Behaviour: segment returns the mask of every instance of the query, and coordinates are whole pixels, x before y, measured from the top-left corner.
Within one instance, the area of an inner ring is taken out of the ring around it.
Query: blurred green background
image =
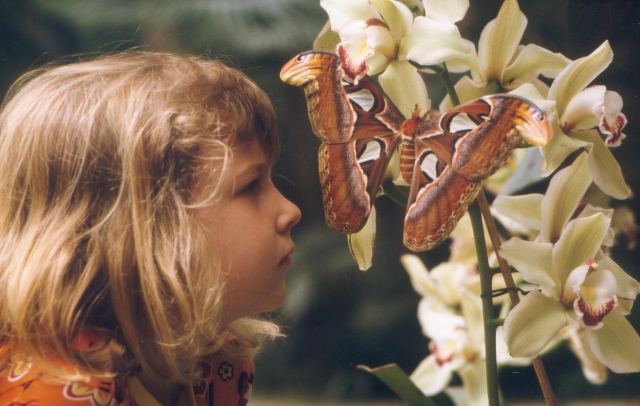
[[[278,113],[283,146],[281,158],[275,169],[277,185],[303,210],[303,220],[293,232],[297,247],[288,277],[289,295],[282,309],[273,315],[283,326],[288,337],[268,345],[256,360],[258,374],[255,395],[292,395],[329,402],[390,399],[393,395],[372,376],[355,368],[359,363],[374,367],[395,361],[408,373],[428,354],[427,339],[423,337],[416,316],[418,300],[397,257],[406,252],[401,239],[403,211],[385,198],[378,199],[378,229],[373,268],[361,273],[350,256],[345,237],[331,233],[324,224],[316,156],[319,144],[308,124],[303,90],[279,82],[279,68],[298,52],[308,49],[328,17],[315,0],[0,0],[0,90],[3,95],[10,84],[24,71],[72,54],[92,54],[134,48],[206,55],[241,69],[267,91]],[[629,119],[624,144],[614,152],[634,193],[640,193],[640,140],[638,135],[640,110],[640,3],[634,0],[520,0],[520,6],[529,21],[522,43],[535,43],[573,59],[587,55],[608,38],[615,53],[613,64],[595,81],[621,94],[625,103],[623,111]],[[612,375],[604,386],[587,385],[576,360],[565,346],[543,360],[560,403],[570,399],[640,399],[640,374]],[[507,401],[542,399],[531,368],[506,368],[501,370],[501,386]],[[473,0],[464,21],[458,23],[462,36],[477,43],[482,27],[496,15],[502,0]],[[613,257],[633,276],[640,279],[640,249],[614,248]],[[447,243],[420,256],[430,268],[448,257]],[[427,82],[434,106],[438,104],[445,93],[436,81]],[[636,197],[624,202],[640,214],[640,200]],[[630,316],[636,329],[640,331],[640,310]]]

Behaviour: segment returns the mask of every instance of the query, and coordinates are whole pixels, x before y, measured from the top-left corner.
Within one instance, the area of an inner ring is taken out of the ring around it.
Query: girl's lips
[[[282,267],[288,267],[292,265],[292,261],[289,255],[287,255],[279,262],[279,266]]]
[[[283,266],[287,267],[291,266],[292,262],[290,255],[294,252],[295,248],[291,248],[286,256],[279,262],[279,266]]]

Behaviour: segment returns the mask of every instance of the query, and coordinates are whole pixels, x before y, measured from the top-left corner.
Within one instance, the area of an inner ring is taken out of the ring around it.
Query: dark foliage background
[[[418,300],[397,257],[406,251],[401,242],[402,211],[385,198],[378,199],[378,232],[373,267],[365,273],[358,270],[351,257],[344,237],[330,232],[324,225],[316,162],[317,140],[310,130],[302,90],[280,83],[278,72],[283,63],[299,52],[309,48],[327,17],[316,0],[0,0],[0,90],[2,94],[19,75],[30,68],[74,54],[93,54],[137,47],[148,50],[202,54],[225,61],[243,71],[268,92],[280,117],[283,151],[275,170],[277,184],[303,211],[303,220],[293,233],[298,246],[288,278],[289,296],[281,311],[274,315],[284,327],[288,337],[268,346],[257,359],[258,393],[291,393],[325,401],[378,399],[393,396],[376,379],[355,368],[359,364],[378,366],[395,361],[409,373],[428,354],[426,338],[422,336],[416,316]],[[614,151],[635,194],[640,191],[639,89],[640,85],[640,4],[633,0],[520,0],[520,6],[530,22],[521,43],[535,43],[573,59],[587,55],[608,38],[615,53],[614,62],[596,81],[621,94],[626,105],[623,110],[629,119],[623,146]],[[560,403],[567,399],[640,398],[639,375],[611,375],[605,386],[589,386],[580,371],[578,362],[564,346],[544,361]],[[507,400],[542,399],[531,368],[504,368],[500,383]],[[471,7],[459,26],[463,36],[477,43],[482,27],[496,15],[502,0],[471,0]],[[634,278],[640,278],[639,249],[630,252],[618,247],[612,255]],[[430,268],[447,258],[447,244],[420,256]],[[445,93],[437,83],[430,83],[429,92],[435,106]],[[640,200],[636,197],[625,202],[639,215]],[[636,310],[631,322],[640,330],[640,311]]]

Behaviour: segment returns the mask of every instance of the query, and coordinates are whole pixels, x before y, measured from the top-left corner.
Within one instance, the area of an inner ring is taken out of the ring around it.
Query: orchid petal
[[[468,363],[457,371],[461,379],[463,384],[467,402],[469,406],[485,406],[487,403],[486,367],[486,362],[483,360],[478,360],[472,363]]]
[[[463,19],[469,7],[469,0],[449,0],[445,1],[439,0],[422,0],[424,7],[426,17],[442,22],[452,24]]]
[[[476,99],[485,95],[486,95],[486,89],[483,84],[473,81],[469,76],[463,76],[456,84],[454,87],[461,103]],[[448,111],[453,107],[448,94],[439,105],[439,109],[441,113]]]
[[[624,314],[629,314],[634,301],[639,293],[640,295],[640,283],[629,275],[616,263],[608,256],[600,260],[598,263],[600,269],[605,269],[612,273],[616,279],[617,291],[616,295],[618,299],[618,308]]]
[[[399,59],[408,59],[416,62],[422,65],[435,65],[454,58],[465,58],[470,54],[471,50],[469,42],[463,40],[456,26],[451,24],[444,23],[424,17],[416,17],[406,37],[401,41],[398,56]]]
[[[409,275],[411,284],[414,290],[423,297],[429,296],[440,297],[438,287],[435,282],[431,277],[426,267],[420,258],[412,254],[405,254],[400,257],[400,261]]]
[[[472,268],[460,263],[448,262],[443,262],[433,268],[430,274],[438,283],[439,297],[449,306],[458,306],[460,302],[460,289],[478,280],[478,273]]]
[[[531,364],[531,360],[528,358],[515,358],[509,355],[507,346],[504,340],[504,328],[505,327],[501,326],[496,329],[496,357],[498,365],[503,365],[503,364],[515,366],[527,366]]]
[[[368,45],[367,25],[364,21],[356,20],[346,24],[340,29],[339,34],[341,41],[340,45],[346,50],[350,59],[354,61],[355,66],[360,63],[373,54],[376,51]]]
[[[366,63],[368,67],[367,74],[371,76],[378,74],[386,69],[390,62],[383,54],[379,53],[375,53],[368,58],[367,57]]]
[[[566,135],[573,129],[580,130],[589,129],[598,125],[600,120],[600,116],[597,112],[597,108],[603,105],[606,91],[606,86],[591,86],[581,91],[568,102],[565,111],[560,120],[560,127]]]
[[[507,93],[523,97],[541,109],[545,114],[549,114],[555,106],[555,101],[551,101],[546,99],[532,83],[525,83],[520,86]]]
[[[399,44],[402,39],[406,36],[408,31],[411,26],[413,18],[411,11],[403,4],[394,0],[370,0],[370,4],[374,5],[384,20],[386,22],[393,37],[395,44]]]
[[[424,336],[434,339],[440,337],[448,331],[454,329],[465,329],[465,321],[463,317],[457,314],[454,314],[450,307],[438,297],[427,296],[421,300],[418,306],[418,319],[422,328]]]
[[[575,300],[579,298],[578,293],[576,290],[585,280],[589,271],[594,272],[597,265],[594,266],[593,262],[581,265],[574,269],[569,275],[565,284],[562,295],[562,302],[567,306],[572,306]]]
[[[603,327],[603,318],[611,312],[617,305],[616,293],[617,289],[616,279],[612,273],[606,270],[597,270],[594,272],[590,272],[582,283],[573,287],[574,291],[578,294],[579,298],[575,300],[573,304],[574,310],[579,318],[580,324],[587,329],[597,329]]]
[[[604,324],[602,328],[595,330],[587,330],[586,332],[589,344],[597,359],[613,371],[617,373],[628,373],[640,371],[640,338],[629,322],[618,309],[614,309],[611,313],[606,316],[603,321]]]
[[[499,251],[500,256],[505,259],[519,271],[527,282],[539,285],[543,293],[550,296],[555,299],[559,299],[560,295],[560,282],[553,270],[552,265],[552,254],[553,246],[549,243],[541,243],[526,241],[515,238],[512,238],[504,243]]]
[[[375,206],[372,206],[370,214],[364,227],[356,233],[347,236],[349,246],[351,253],[358,265],[360,270],[367,270],[372,265],[373,247],[376,235],[376,215]]]
[[[511,356],[531,358],[537,356],[559,331],[563,327],[567,324],[566,308],[559,302],[535,290],[528,293],[508,314],[504,324],[504,338]]]
[[[623,102],[621,97],[617,92],[609,91],[605,94],[603,105],[599,106],[599,111],[602,115],[599,125],[600,131],[607,135],[605,142],[606,147],[614,147],[619,146],[621,142],[627,136],[621,132],[628,122],[625,115],[621,113]]]
[[[395,44],[392,36],[390,32],[387,28],[374,25],[369,25],[365,31],[367,35],[367,46],[384,55],[387,59],[392,60],[395,56]]]
[[[434,354],[430,355],[421,362],[410,376],[410,378],[415,384],[425,395],[430,396],[439,393],[447,387],[452,377],[452,371],[448,364],[439,365]]]
[[[535,79],[540,75],[549,78],[554,78],[572,61],[559,53],[554,53],[537,45],[530,44],[523,47],[514,60],[506,67],[502,76],[502,82],[503,86],[510,88],[516,87],[524,83],[530,82]]]
[[[485,82],[480,70],[478,57],[475,45],[470,41],[463,38],[462,41],[466,43],[470,51],[469,55],[463,58],[454,58],[447,60],[446,64],[449,72],[460,73],[470,71],[472,81],[478,82],[480,87],[484,86]]]
[[[528,228],[536,230],[540,230],[542,225],[542,208],[543,194],[530,194],[528,195],[512,196],[498,195],[491,206],[496,209],[501,214],[514,220]]]
[[[314,41],[313,46],[313,50],[324,50],[328,51],[335,52],[337,46],[341,40],[337,32],[331,31],[331,26],[328,20],[323,27]]]
[[[592,181],[589,173],[587,153],[581,153],[570,166],[559,171],[552,177],[548,188],[542,200],[542,235],[545,241],[554,243],[559,239],[563,229],[572,216]]]
[[[461,311],[466,323],[468,335],[472,340],[476,337],[476,341],[469,343],[475,346],[476,351],[483,352],[484,350],[482,343],[479,338],[484,336],[484,329],[482,309],[482,304],[479,296],[472,294],[466,290],[463,290],[460,294],[460,299]]]
[[[599,361],[595,356],[587,340],[586,331],[582,328],[571,328],[568,338],[569,347],[579,360],[584,374],[588,381],[593,384],[602,384],[606,382],[608,373],[606,366]]]
[[[559,128],[556,113],[553,113],[548,117],[554,130],[554,134],[553,136],[546,145],[541,147],[541,151],[544,157],[543,162],[543,169],[545,177],[549,175],[561,165],[569,154],[586,144],[586,143],[568,136]]]
[[[556,107],[559,116],[562,117],[569,102],[601,73],[610,63],[613,57],[613,53],[607,40],[588,56],[576,60],[570,63],[556,78],[552,84],[547,98],[557,101]]]
[[[389,65],[385,71],[378,78],[381,86],[385,92],[404,115],[407,118],[411,117],[417,105],[422,113],[430,111],[430,102],[424,81],[415,67],[406,61],[393,60]]]
[[[517,49],[527,24],[527,19],[520,10],[516,0],[505,0],[501,7],[497,17],[486,25],[481,34],[478,47],[478,54],[481,68],[485,81],[489,82],[493,80],[502,83],[502,79],[505,68],[512,58]]]
[[[592,148],[589,154],[589,169],[595,184],[606,194],[620,200],[628,198],[631,192],[625,181],[619,164],[609,149],[605,146],[596,130],[590,130],[586,131],[572,132],[571,136],[585,144],[592,143]]]
[[[346,24],[355,20],[360,20],[364,21],[368,18],[379,18],[380,16],[374,7],[370,4],[368,0],[321,0],[320,5],[328,14],[332,30],[337,32]]]
[[[568,223],[557,242],[553,248],[553,267],[560,281],[566,281],[571,271],[582,264],[585,260],[593,258],[598,251],[610,225],[610,219],[601,212],[592,216],[584,218],[576,218]]]

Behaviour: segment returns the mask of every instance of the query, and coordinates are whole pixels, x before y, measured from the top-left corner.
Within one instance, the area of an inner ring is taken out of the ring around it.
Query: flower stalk
[[[507,261],[498,254],[501,245],[499,235],[487,200],[483,190],[481,189],[474,203],[468,209],[472,224],[478,261],[478,269],[480,276],[482,296],[483,318],[485,334],[485,352],[489,406],[499,405],[498,367],[497,366],[495,321],[493,316],[492,283],[492,274],[488,261],[482,221],[483,217],[501,271],[513,307],[520,302],[513,277]],[[556,401],[541,358],[538,356],[531,360],[547,406],[556,406]],[[459,105],[459,99],[445,63],[441,63],[443,69],[437,72],[442,79],[446,90],[453,106]]]

